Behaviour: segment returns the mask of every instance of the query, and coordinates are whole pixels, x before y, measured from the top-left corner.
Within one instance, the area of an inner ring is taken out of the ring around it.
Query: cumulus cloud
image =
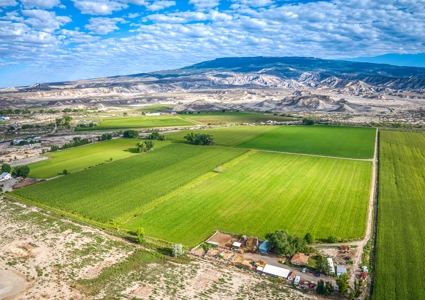
[[[125,20],[121,18],[92,18],[88,21],[91,23],[85,26],[85,27],[91,31],[92,33],[104,35],[119,29],[116,25],[117,23],[121,23],[125,22]]]
[[[37,8],[42,8],[47,9],[60,5],[60,0],[21,0],[21,2],[25,7],[30,8],[36,7]]]
[[[67,23],[71,22],[71,18],[64,16],[58,16],[53,12],[42,10],[23,10],[22,12],[23,16],[29,17],[23,22],[30,25],[34,28],[39,30],[48,32],[52,32],[58,29]]]
[[[196,9],[203,10],[213,8],[218,6],[219,4],[219,0],[190,0],[189,3],[194,5]]]
[[[37,81],[73,79],[120,74],[127,74],[180,67],[205,60],[231,56],[312,56],[326,58],[336,58],[378,55],[388,53],[414,53],[423,52],[425,40],[425,1],[414,1],[332,0],[319,2],[309,1],[298,1],[234,0],[222,10],[219,0],[185,0],[192,5],[181,5],[182,1],[175,1],[176,6],[165,7],[165,1],[143,0],[73,0],[76,7],[86,14],[101,15],[112,15],[112,18],[92,17],[86,24],[75,23],[47,11],[14,11],[9,7],[0,19],[0,57],[15,59],[29,66],[28,72],[20,77],[33,76],[31,72],[40,76]],[[120,24],[133,17],[140,17],[131,26],[131,30],[120,35]],[[149,6],[161,4],[166,9],[154,11]],[[57,74],[67,74],[68,78],[56,77]],[[113,31],[114,35],[103,36]],[[72,49],[66,46],[73,42]],[[81,26],[80,30],[71,26]],[[43,69],[43,73],[37,73],[39,69]],[[112,58],[116,63],[110,64]],[[61,27],[67,23],[66,29]]]
[[[82,0],[84,1],[78,0],[73,0],[74,2],[75,7],[80,10],[83,14],[100,15],[109,15],[113,13],[115,11],[119,11],[123,9],[128,7],[129,6],[124,3],[116,2],[117,1],[99,0],[90,1]]]
[[[177,5],[175,1],[156,1],[151,4],[147,5],[146,4],[147,9],[154,11],[156,11],[164,9],[169,7]]]
[[[15,6],[19,4],[14,0],[0,0],[0,7],[2,7]]]

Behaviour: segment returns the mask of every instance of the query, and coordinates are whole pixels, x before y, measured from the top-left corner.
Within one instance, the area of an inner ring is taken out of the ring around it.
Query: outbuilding
[[[337,271],[336,273],[339,278],[342,274],[347,273],[347,269],[343,266],[341,265],[337,265]]]
[[[11,174],[7,172],[3,172],[0,176],[0,181],[4,181],[7,180],[11,178]]]
[[[333,259],[329,257],[328,259],[327,257],[328,267],[329,265],[329,270],[330,274],[334,274],[335,273],[335,269],[333,261]]]
[[[295,276],[294,283],[294,285],[299,285],[300,281],[300,276]]]
[[[257,266],[257,271],[259,271],[275,277],[287,278],[289,273],[290,273],[290,270],[283,268],[278,267],[266,264],[264,268],[259,266],[258,268]]]
[[[259,249],[258,249],[261,254],[268,254],[269,249],[268,242],[267,240],[265,241],[260,245]]]

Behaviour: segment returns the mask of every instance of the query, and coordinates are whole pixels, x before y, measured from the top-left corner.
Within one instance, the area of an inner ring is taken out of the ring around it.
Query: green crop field
[[[143,227],[148,235],[174,242],[179,242],[192,246],[203,240],[217,229],[238,234],[257,235],[264,238],[265,234],[280,229],[286,229],[294,234],[303,235],[308,232],[315,234],[317,238],[325,239],[330,235],[346,239],[359,239],[365,234],[367,210],[371,184],[372,162],[357,161],[262,152],[258,152],[234,166],[203,182],[195,188],[181,193],[168,201],[125,224],[125,228],[132,230]]]
[[[246,152],[241,149],[206,147],[199,147],[187,145],[172,144],[150,152],[141,154],[86,170],[17,190],[11,195],[24,201],[44,206],[58,208],[76,215],[101,222],[109,222],[158,198],[201,176],[222,164]]]
[[[409,133],[380,131],[380,157],[378,213],[378,226],[376,252],[375,277],[373,293],[373,299],[425,299],[425,291],[420,285],[425,279],[425,264],[423,249],[425,241],[425,135],[420,133]]]
[[[372,128],[348,127],[324,126],[282,126],[255,138],[239,144],[238,147],[259,149],[276,151],[302,153],[319,155],[343,157],[354,158],[372,158],[374,153],[374,149],[376,129]]]
[[[65,168],[69,173],[71,172],[110,161],[110,157],[114,161],[132,156],[137,154],[137,150],[136,143],[141,140],[135,139],[127,139],[122,138],[113,140],[102,142],[56,152],[48,153],[44,155],[50,159],[30,164],[29,166],[31,170],[30,176],[34,178],[48,178],[56,176],[62,173]],[[156,150],[157,149],[170,143],[166,141],[165,142],[155,141],[154,144]]]
[[[166,134],[166,138],[173,141],[178,142],[187,142],[184,138],[185,135],[191,132],[200,133],[204,133],[213,135],[215,143],[222,146],[235,146],[249,140],[275,129],[277,128],[273,126],[231,126],[233,127],[220,128],[216,129],[200,130],[187,130]]]
[[[278,121],[282,122],[285,121],[291,121],[295,118],[282,116],[277,116],[270,114],[253,113],[235,112],[224,112],[226,113],[218,112],[214,113],[187,114],[179,114],[182,118],[204,124],[212,123],[210,124],[223,123],[250,123],[265,122],[269,120]]]
[[[78,131],[108,130],[114,130],[146,128],[165,127],[184,126],[193,125],[193,123],[182,119],[182,118],[170,116],[141,116],[139,117],[118,117],[104,118],[96,127],[88,128],[77,128]]]

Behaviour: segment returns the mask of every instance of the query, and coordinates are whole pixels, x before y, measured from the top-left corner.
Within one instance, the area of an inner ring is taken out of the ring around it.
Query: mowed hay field
[[[162,196],[206,173],[213,170],[218,166],[246,152],[246,150],[240,149],[208,147],[201,147],[173,144],[150,152],[139,154],[129,158],[106,164],[80,172],[20,189],[12,193],[12,197],[16,197],[26,202],[59,209],[70,212],[76,215],[101,222],[109,222]]]
[[[78,128],[75,130],[82,131],[107,130],[131,129],[163,127],[184,126],[193,125],[193,123],[185,120],[179,117],[167,116],[148,116],[144,117],[140,116],[141,117],[118,117],[104,118],[96,127],[88,128]]]
[[[267,150],[310,154],[352,158],[372,158],[374,154],[374,148],[376,133],[376,128],[347,127],[327,126],[282,126],[238,145],[238,147],[247,148],[251,148]]]
[[[70,173],[71,172],[106,162],[109,162],[111,157],[113,161],[129,157],[137,154],[137,150],[136,143],[141,140],[135,139],[128,139],[120,138],[118,139],[97,143],[45,154],[49,159],[28,165],[31,170],[30,176],[34,178],[48,178],[56,176],[62,173],[65,168]],[[154,145],[156,150],[157,149],[170,143],[166,141],[164,142],[155,141]]]
[[[180,114],[182,118],[204,124],[212,123],[210,124],[223,123],[252,123],[265,122],[269,120],[277,121],[281,122],[286,121],[293,121],[295,118],[282,116],[277,116],[270,114],[251,113],[237,112],[217,112],[215,113],[186,114]]]
[[[425,232],[425,135],[420,133],[409,133],[380,131],[380,157],[378,213],[378,226],[376,252],[375,277],[373,293],[373,299],[425,299],[425,291],[421,284],[425,281],[425,262],[424,258]]]
[[[367,210],[371,185],[372,163],[368,162],[263,152],[258,152],[234,166],[205,181],[193,189],[188,190],[174,197],[168,201],[130,221],[124,225],[126,229],[135,230],[139,227],[144,227],[147,235],[173,242],[179,242],[189,246],[197,244],[218,229],[232,233],[254,235],[264,238],[265,234],[280,229],[287,229],[292,233],[302,236],[308,232],[314,234],[317,238],[324,239],[332,235],[343,239],[359,239],[365,234]]]
[[[184,136],[191,132],[209,134],[213,135],[216,145],[225,146],[235,146],[259,136],[268,132],[276,129],[276,127],[270,126],[232,126],[230,127],[220,128],[216,129],[200,130],[185,130],[177,132],[166,134],[166,139],[176,142],[187,142],[184,138]]]

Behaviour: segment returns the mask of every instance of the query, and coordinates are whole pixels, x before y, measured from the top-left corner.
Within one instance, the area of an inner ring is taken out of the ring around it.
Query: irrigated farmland
[[[106,118],[101,121],[96,127],[84,128],[76,128],[81,131],[106,130],[123,129],[134,128],[134,129],[141,128],[170,127],[175,126],[182,126],[193,125],[193,123],[189,122],[178,117],[166,116],[149,116],[145,117],[118,117]]]
[[[360,239],[365,233],[368,202],[371,183],[372,163],[370,162],[259,152],[205,181],[193,189],[185,191],[159,206],[128,222],[125,227],[132,230],[143,227],[148,235],[174,242],[181,242],[187,245],[194,245],[218,229],[239,234],[257,235],[264,238],[265,234],[280,229],[287,229],[292,233],[302,235],[309,232],[322,239],[332,236],[347,239]]]
[[[421,284],[425,279],[425,262],[424,258],[425,230],[425,135],[420,133],[408,133],[380,131],[380,156],[378,218],[378,230],[377,234],[375,282],[373,299],[425,299],[425,292]]]
[[[213,135],[215,143],[222,146],[235,146],[246,141],[250,140],[254,138],[277,128],[270,126],[233,126],[231,127],[222,128],[207,130],[187,130],[176,132],[171,133],[166,135],[167,139],[177,142],[187,142],[184,138],[185,135],[191,132],[210,134]]]
[[[237,146],[244,148],[251,148],[268,150],[311,154],[353,158],[372,158],[374,154],[374,149],[376,129],[372,128],[347,127],[325,126],[281,126],[281,127],[240,144]]]
[[[122,138],[113,140],[65,150],[57,152],[52,152],[44,155],[50,159],[47,160],[31,164],[29,166],[31,170],[31,177],[38,178],[47,178],[56,176],[62,173],[65,168],[69,173],[71,172],[108,161],[112,158],[114,161],[132,156],[137,154],[137,150],[136,143],[140,141],[136,139],[127,139]],[[155,141],[155,150],[170,143],[168,142],[163,142]]]
[[[269,120],[277,121],[281,122],[286,121],[291,121],[295,119],[291,117],[279,116],[268,114],[255,113],[233,112],[216,112],[214,113],[186,114],[180,115],[182,118],[204,124],[213,123],[252,123],[265,122]]]
[[[208,147],[200,147],[174,144],[152,151],[83,171],[18,190],[12,194],[24,201],[48,207],[53,207],[101,222],[107,222],[117,218],[162,196],[179,187],[212,170],[218,166],[246,152],[245,150],[239,149]]]

